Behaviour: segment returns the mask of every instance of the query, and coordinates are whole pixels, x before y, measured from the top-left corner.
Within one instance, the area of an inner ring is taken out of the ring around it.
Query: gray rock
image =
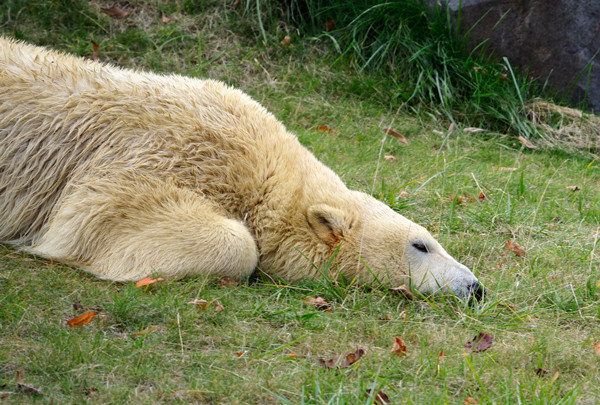
[[[574,103],[580,103],[587,95],[586,102],[588,108],[595,111],[600,111],[600,37],[600,0],[462,0],[461,25],[460,30],[462,34],[469,33],[469,42],[471,49],[488,38],[488,49],[498,58],[507,57],[511,64],[527,70],[543,83],[548,79],[548,86],[562,96]],[[432,4],[440,3],[448,5],[456,23],[459,9],[459,0],[427,0]]]

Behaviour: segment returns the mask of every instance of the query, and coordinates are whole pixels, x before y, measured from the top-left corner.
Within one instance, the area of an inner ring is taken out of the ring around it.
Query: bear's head
[[[335,263],[341,273],[350,278],[356,277],[364,281],[377,280],[387,285],[396,286],[405,284],[422,293],[427,294],[450,291],[459,298],[481,298],[484,290],[482,285],[471,271],[448,254],[426,229],[397,213],[383,203],[363,193],[353,192],[354,196],[343,203],[310,205],[307,210],[306,217],[311,229],[319,240],[335,253]]]

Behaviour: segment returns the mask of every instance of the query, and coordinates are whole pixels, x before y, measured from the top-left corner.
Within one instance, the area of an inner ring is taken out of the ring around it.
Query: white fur
[[[478,281],[470,271],[450,257],[427,231],[368,195],[347,189],[338,176],[314,158],[271,114],[245,94],[216,81],[193,79],[175,75],[165,76],[122,69],[0,38],[0,240],[10,241],[33,253],[77,266],[102,278],[121,281],[140,279],[154,272],[174,278],[192,274],[228,275],[239,278],[247,277],[259,263],[262,269],[290,280],[320,276],[314,266],[330,260],[337,250],[331,270],[368,283],[375,278],[390,285],[411,281],[420,291],[429,292],[448,288],[464,298]],[[430,253],[419,252],[414,243],[425,243]]]

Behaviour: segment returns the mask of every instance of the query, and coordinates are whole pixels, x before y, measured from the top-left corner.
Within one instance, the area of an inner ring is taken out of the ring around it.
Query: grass
[[[237,287],[221,288],[216,281],[202,278],[160,282],[145,289],[98,280],[85,273],[1,247],[0,267],[0,389],[3,403],[240,403],[341,404],[374,403],[367,389],[383,390],[395,404],[463,403],[468,396],[482,403],[594,404],[600,395],[600,362],[592,344],[599,340],[600,302],[600,161],[567,152],[525,150],[511,135],[447,133],[448,120],[422,111],[390,110],[386,84],[375,74],[360,75],[334,59],[323,44],[295,39],[289,47],[263,42],[255,24],[220,2],[128,2],[132,16],[123,20],[111,19],[97,9],[113,5],[102,2],[6,2],[0,5],[0,32],[90,57],[92,39],[100,45],[99,58],[119,65],[221,79],[245,90],[271,109],[319,158],[335,170],[350,187],[375,194],[404,215],[428,227],[452,255],[475,271],[489,290],[485,301],[471,308],[446,297],[422,298],[410,301],[379,288],[357,287],[325,278],[290,285],[261,276]],[[316,361],[353,352],[359,347],[367,352],[358,362],[344,370],[325,370]],[[481,353],[466,353],[464,345],[482,331],[494,337],[493,348]],[[69,328],[64,322],[90,309],[101,314],[82,328]],[[321,296],[332,303],[332,312],[319,311],[301,301],[308,296]],[[506,240],[517,241],[528,253],[524,258],[504,251]],[[407,345],[406,358],[389,354],[396,335]],[[16,390],[20,374],[26,383],[42,389],[41,396]],[[383,133],[386,126],[405,134],[409,147]],[[202,298],[212,303],[204,311],[187,302]],[[317,125],[329,125],[332,133],[315,130]],[[269,28],[268,35],[280,35],[276,27]],[[379,158],[394,155],[397,163]],[[565,187],[576,185],[582,190],[573,192]],[[225,311],[215,312],[216,300]],[[152,326],[156,330],[134,336]],[[172,19],[164,24],[162,14]]]

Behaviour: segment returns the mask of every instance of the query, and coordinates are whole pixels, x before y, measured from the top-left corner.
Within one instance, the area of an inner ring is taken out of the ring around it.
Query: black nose
[[[469,302],[472,304],[473,300],[480,301],[482,300],[485,294],[485,289],[483,285],[476,281],[477,282],[475,282],[468,286],[469,298]]]

